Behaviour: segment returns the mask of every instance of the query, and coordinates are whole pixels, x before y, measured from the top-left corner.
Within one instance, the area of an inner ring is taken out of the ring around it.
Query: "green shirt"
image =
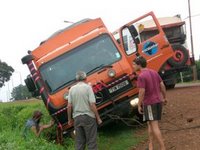
[[[96,101],[93,91],[91,86],[83,82],[80,82],[75,85],[71,87],[69,91],[68,102],[72,104],[73,114],[73,118],[77,117],[77,116],[86,114],[87,115],[93,118],[95,118],[95,114],[94,113],[91,109],[90,107],[90,103],[95,103]]]

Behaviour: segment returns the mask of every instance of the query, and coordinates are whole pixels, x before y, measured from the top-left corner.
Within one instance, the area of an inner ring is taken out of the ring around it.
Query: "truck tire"
[[[166,87],[166,89],[174,89],[175,88],[175,84],[171,84],[169,85],[165,85]]]
[[[189,56],[188,52],[185,47],[179,44],[173,44],[172,47],[174,51],[174,56],[169,59],[168,60],[168,64],[173,67],[179,67],[185,65],[187,61]]]
[[[163,81],[165,85],[166,89],[173,89],[174,88],[177,81],[176,82],[176,78],[175,75],[170,75],[172,76],[168,76],[163,79]]]

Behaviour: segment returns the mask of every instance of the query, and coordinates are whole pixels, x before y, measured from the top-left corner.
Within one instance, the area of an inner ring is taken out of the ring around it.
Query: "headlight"
[[[108,76],[112,78],[115,77],[116,73],[115,70],[111,69],[109,69],[107,75],[108,73]]]
[[[138,97],[133,99],[130,101],[130,104],[132,107],[136,107],[138,105],[139,99]]]
[[[67,100],[68,100],[68,94],[70,93],[66,92],[63,96],[64,99]]]

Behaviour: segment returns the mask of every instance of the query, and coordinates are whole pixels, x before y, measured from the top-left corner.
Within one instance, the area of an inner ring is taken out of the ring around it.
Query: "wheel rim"
[[[173,58],[175,61],[179,62],[183,60],[184,56],[183,52],[180,50],[175,50],[175,52]]]

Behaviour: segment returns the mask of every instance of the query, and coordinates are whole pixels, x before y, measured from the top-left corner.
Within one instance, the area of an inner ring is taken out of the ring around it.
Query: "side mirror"
[[[36,97],[40,95],[38,90],[31,76],[32,75],[28,75],[26,79],[24,80],[29,92],[31,92],[33,97]]]

